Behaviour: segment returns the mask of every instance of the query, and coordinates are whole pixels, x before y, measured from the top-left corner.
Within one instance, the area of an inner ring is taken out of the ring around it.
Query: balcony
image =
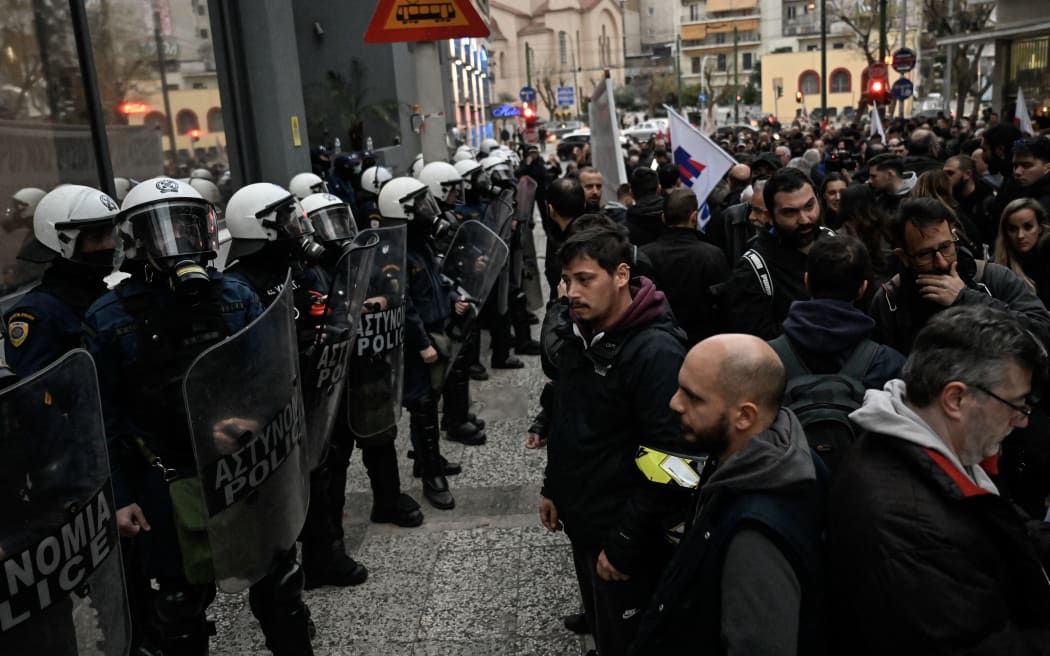
[[[820,30],[820,22],[815,15],[798,18],[784,18],[783,33],[784,36],[797,36],[804,35],[819,34]]]

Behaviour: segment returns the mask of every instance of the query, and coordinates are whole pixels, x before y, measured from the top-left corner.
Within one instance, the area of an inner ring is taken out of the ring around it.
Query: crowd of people
[[[549,166],[544,225],[548,239],[546,272],[552,293],[540,339],[547,384],[525,446],[548,449],[539,515],[543,526],[569,535],[584,613],[565,617],[566,629],[594,635],[597,655],[648,654],[692,645],[706,653],[1050,653],[1050,517],[1050,420],[1041,393],[1048,370],[1047,247],[1050,242],[1050,136],[1025,136],[1012,125],[938,119],[888,122],[885,135],[867,136],[858,128],[764,127],[722,141],[737,162],[702,205],[669,160],[674,144],[657,138],[624,154],[628,183],[602,204],[604,180],[585,149]]]

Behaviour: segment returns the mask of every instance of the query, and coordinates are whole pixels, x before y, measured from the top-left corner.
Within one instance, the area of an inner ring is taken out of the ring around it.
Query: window
[[[833,44],[832,48],[835,49],[844,49],[846,45],[842,42],[837,42]]]
[[[849,93],[851,90],[851,73],[846,69],[839,68],[832,72],[830,76],[830,92],[835,93]]]
[[[819,47],[816,45],[808,45],[807,47],[807,51],[813,52],[814,51],[818,51]]]
[[[699,5],[695,4],[691,4],[689,7],[689,16],[691,21],[696,21],[700,19],[700,14]]]
[[[208,39],[209,35],[208,29],[203,28],[198,31],[200,39]]]
[[[785,14],[788,19],[794,19],[797,15],[797,6],[790,6],[785,8]]]
[[[727,33],[719,33],[715,35],[715,44],[725,44],[727,40]]]
[[[727,67],[727,59],[726,54],[722,53],[717,55],[716,70],[721,71],[725,71]]]
[[[206,119],[207,121],[207,132],[224,132],[224,122],[222,112],[219,107],[213,107],[208,110]]]
[[[170,123],[162,112],[149,112],[144,118],[143,125],[152,130],[161,132],[165,135],[170,135]]]
[[[500,77],[503,79],[507,79],[507,72],[505,64],[505,53],[499,52],[498,65],[500,73]]]
[[[567,34],[563,31],[558,32],[559,53],[559,57],[561,65],[565,65],[568,63],[567,46]]]
[[[694,74],[698,74],[701,72],[700,67],[701,69],[701,57],[691,57],[691,72]]]
[[[194,129],[199,129],[199,119],[194,111],[187,109],[182,109],[176,115],[176,125],[177,133],[184,136]]]
[[[653,16],[654,14],[654,9],[651,5],[649,8],[648,6],[648,14],[649,16]]]
[[[751,70],[753,67],[752,57],[753,59],[753,53],[748,52],[742,54],[742,70]]]
[[[799,77],[798,89],[802,91],[803,94],[808,95],[818,94],[820,91],[820,77],[815,71],[809,70],[802,73]]]

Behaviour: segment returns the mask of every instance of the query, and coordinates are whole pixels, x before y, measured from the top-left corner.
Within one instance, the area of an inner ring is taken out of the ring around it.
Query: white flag
[[[1034,135],[1034,130],[1023,96],[1023,92],[1019,84],[1017,93],[1014,125],[1023,133],[1029,135]]]
[[[687,120],[665,105],[670,121],[671,144],[673,148],[672,159],[678,170],[682,185],[691,189],[702,207],[715,186],[737,162],[713,141],[689,124]],[[702,230],[704,226],[697,226]]]
[[[873,136],[877,135],[882,139],[883,144],[887,144],[887,139],[885,133],[878,110],[877,104],[872,104],[869,132],[869,136]]]

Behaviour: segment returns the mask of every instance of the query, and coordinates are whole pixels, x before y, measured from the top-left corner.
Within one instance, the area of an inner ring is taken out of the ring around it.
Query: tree
[[[555,87],[555,79],[557,82],[556,86],[564,86],[567,84],[565,80],[563,72],[555,72],[553,67],[548,60],[537,73],[539,84],[537,88],[537,94],[539,98],[543,103],[551,120],[554,120],[554,114],[557,108],[557,93]]]
[[[879,53],[880,45],[880,0],[831,0],[828,4],[828,17],[843,23],[853,35],[854,44],[863,52],[869,65],[880,61]],[[899,21],[899,7],[887,4],[887,26],[893,25]],[[898,46],[899,31],[888,30],[887,39],[887,48],[890,53]]]
[[[82,118],[77,99],[83,99],[83,92],[79,85],[78,62],[74,48],[70,25],[69,4],[60,0],[1,0],[0,9],[4,18],[0,31],[0,49],[5,55],[0,61],[0,83],[5,89],[5,99],[10,98],[0,110],[0,114],[9,118],[48,117],[55,122],[74,122]]]
[[[649,114],[654,115],[657,108],[666,103],[676,107],[677,103],[677,79],[674,73],[668,72],[651,73],[649,89],[646,97]],[[667,103],[669,97],[674,102]]]
[[[148,55],[144,43],[155,44],[152,34],[143,35],[141,15],[126,10],[126,6],[114,9],[112,0],[97,0],[92,6],[89,23],[102,106],[107,124],[127,124],[127,117],[119,111],[120,105],[133,93],[146,91],[143,83],[147,81],[159,91],[160,85],[159,74],[152,71],[158,60],[155,51]]]
[[[990,20],[995,8],[995,2],[981,2],[973,0],[955,0],[952,15],[947,15],[948,0],[924,0],[923,8],[929,20],[928,31],[938,37],[987,31],[993,27]],[[955,44],[952,60],[953,80],[949,81],[950,87],[956,95],[955,116],[962,116],[968,95],[974,97],[974,116],[976,117],[979,101],[990,85],[990,80],[982,85],[979,75],[979,63],[985,47],[986,43]]]

